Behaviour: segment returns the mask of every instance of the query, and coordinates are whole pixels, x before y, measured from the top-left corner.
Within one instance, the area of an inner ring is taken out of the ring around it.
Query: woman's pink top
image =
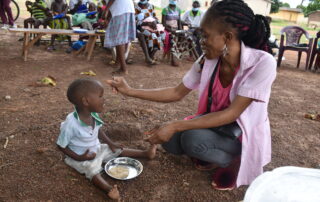
[[[272,55],[263,51],[246,47],[242,42],[241,47],[240,68],[235,76],[230,90],[229,97],[231,102],[238,96],[248,97],[254,100],[245,110],[236,121],[242,129],[242,148],[241,163],[237,180],[237,186],[250,184],[255,178],[263,172],[263,166],[264,166],[271,161],[271,137],[270,126],[268,116],[268,105],[271,92],[271,86],[276,77],[276,62]],[[199,109],[206,108],[206,102],[202,102],[207,92],[207,88],[210,78],[218,60],[214,59],[210,60],[206,59],[202,72],[200,69],[199,61],[195,62],[191,69],[186,74],[183,79],[183,84],[190,89],[199,89],[199,100],[198,113]]]
[[[215,76],[214,81],[212,88],[212,99],[211,112],[221,111],[229,107],[230,103],[230,96],[229,98],[230,91],[232,87],[232,83],[224,88],[221,83],[219,73],[220,75],[220,69],[221,65],[219,63],[218,68],[218,69]],[[207,86],[202,95],[199,99],[199,102],[197,115],[199,115],[205,113],[207,109],[208,95],[208,89],[210,81],[209,81]],[[239,68],[239,67],[236,68],[236,74]],[[211,79],[211,75],[210,74],[209,80]]]

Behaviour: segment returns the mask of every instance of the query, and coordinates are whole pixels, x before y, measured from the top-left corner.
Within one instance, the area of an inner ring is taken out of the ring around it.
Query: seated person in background
[[[158,19],[156,18],[156,14],[154,11],[154,6],[147,1],[149,0],[141,0],[135,5],[135,9],[137,28],[137,36],[139,40],[144,53],[146,62],[150,65],[156,64],[154,57],[155,53],[163,47],[163,42],[165,39],[165,34],[163,25],[158,23]]]
[[[94,29],[99,30],[106,30],[107,26],[111,19],[111,15],[109,11],[108,13],[106,9],[107,1],[108,0],[101,0],[98,4],[97,9],[97,13],[98,17],[97,24],[96,22],[93,26]]]
[[[68,8],[67,4],[64,3],[63,0],[55,0],[51,5],[51,10],[53,17],[53,18],[49,23],[50,28],[55,29],[71,29],[70,17],[66,15],[67,13]],[[61,41],[65,40],[65,38],[67,38],[69,43],[69,47],[67,50],[67,52],[71,52],[72,48],[70,47],[72,46],[71,41],[71,36],[56,35],[52,35],[51,40],[50,46],[48,47],[48,51],[52,51],[55,50],[54,43],[56,38]]]
[[[190,27],[191,28],[199,28],[200,26],[200,24],[204,14],[204,12],[200,10],[200,4],[198,0],[194,1],[192,5],[192,9],[186,12],[185,13],[182,18],[182,23]]]
[[[169,5],[162,10],[162,24],[164,25],[166,34],[166,38],[164,44],[164,57],[169,56],[171,61],[171,65],[174,66],[179,66],[179,65],[175,58],[178,53],[175,51],[179,51],[171,46],[175,45],[174,44],[174,43],[172,35],[176,30],[180,30],[182,29],[181,20],[181,9],[177,7],[177,0],[169,0]]]
[[[177,0],[169,0],[169,6],[163,9],[162,14],[162,23],[164,24],[166,32],[166,36],[164,48],[164,58],[169,55],[171,62],[171,66],[180,66],[176,60],[177,59],[181,59],[185,56],[194,56],[194,58],[199,58],[196,49],[196,44],[193,39],[192,33],[186,30],[182,30],[182,22],[180,17],[181,11],[176,5]]]
[[[88,13],[76,13],[73,15],[72,16],[72,25],[75,26],[79,26],[84,29],[91,30],[93,30],[93,24],[97,23],[98,18],[96,5],[93,3],[89,3]]]
[[[107,26],[108,19],[106,19],[107,15],[106,14],[106,4],[107,4],[106,0],[103,0],[99,2],[97,7],[98,15],[98,21],[96,25],[95,24],[94,29],[101,29],[105,30]]]
[[[200,23],[203,17],[204,13],[204,12],[199,9],[200,8],[200,4],[197,0],[193,2],[192,6],[192,10],[188,11],[183,15],[182,20],[183,25],[187,25],[189,28],[189,29],[193,34],[194,41],[196,42],[196,49],[199,56],[203,54],[202,53],[200,42],[200,31],[197,29],[200,27]]]
[[[40,25],[43,25],[45,29],[46,28],[48,24],[49,20],[50,11],[47,5],[44,1],[45,0],[35,0],[35,2],[27,1],[25,3],[27,10],[27,11],[31,13],[31,17],[24,20],[24,28],[28,28],[29,23],[30,24],[34,26],[34,28],[39,28]]]
[[[66,155],[65,162],[66,164],[75,169],[80,173],[85,175],[94,185],[106,192],[111,199],[121,199],[116,185],[112,186],[102,177],[101,172],[103,169],[102,164],[115,157],[122,156],[142,158],[153,159],[156,154],[157,145],[152,145],[149,149],[143,150],[124,148],[110,139],[101,128],[104,123],[97,114],[103,111],[105,102],[103,94],[104,94],[104,89],[102,85],[99,81],[84,78],[73,81],[68,88],[67,93],[68,100],[74,105],[75,111],[70,113],[60,127],[60,134],[57,141],[58,148]]]
[[[70,0],[69,5],[69,13],[73,15],[76,13],[88,13],[88,5],[86,4],[92,3],[92,0]]]

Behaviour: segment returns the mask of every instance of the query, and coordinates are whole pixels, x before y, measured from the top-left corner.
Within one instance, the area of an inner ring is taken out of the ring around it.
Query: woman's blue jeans
[[[241,154],[241,142],[237,139],[233,139],[219,133],[213,129],[196,129],[175,133],[171,139],[167,142],[162,145],[165,150],[170,153],[177,155],[185,155],[207,162],[216,164],[221,167],[227,167],[232,161],[234,157]]]

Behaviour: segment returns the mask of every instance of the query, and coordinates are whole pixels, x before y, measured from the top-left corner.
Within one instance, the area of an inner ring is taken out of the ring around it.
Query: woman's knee
[[[196,158],[205,161],[217,164],[221,167],[225,167],[229,165],[233,159],[233,155],[232,155],[227,152],[223,151],[223,149],[219,149],[216,145],[219,141],[215,141],[215,136],[216,134],[210,130],[206,129],[197,129],[195,130],[190,130],[186,131],[181,134],[181,147],[182,149],[188,156]]]
[[[181,133],[175,133],[169,141],[162,144],[162,147],[168,152],[172,154],[178,155],[182,155],[184,153],[181,147],[181,141],[180,143]]]
[[[196,130],[192,130],[184,131],[181,135],[181,146],[184,151],[188,154],[192,155],[196,154],[205,153],[207,152],[209,148],[208,144],[205,143],[207,142],[202,136],[204,132],[205,134],[205,129],[194,129]]]

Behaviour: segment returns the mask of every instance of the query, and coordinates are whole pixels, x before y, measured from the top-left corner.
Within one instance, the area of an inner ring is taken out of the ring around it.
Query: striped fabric
[[[47,8],[47,7],[46,3],[42,0],[38,0],[40,1],[33,3],[31,8],[32,16],[36,19],[45,19],[46,17],[46,16],[45,12],[36,6],[35,4],[37,4],[45,8]]]
[[[136,29],[135,14],[133,13],[126,13],[121,15],[113,17],[112,18],[106,30],[104,47],[111,48],[119,45],[123,45],[135,40],[136,36]]]

